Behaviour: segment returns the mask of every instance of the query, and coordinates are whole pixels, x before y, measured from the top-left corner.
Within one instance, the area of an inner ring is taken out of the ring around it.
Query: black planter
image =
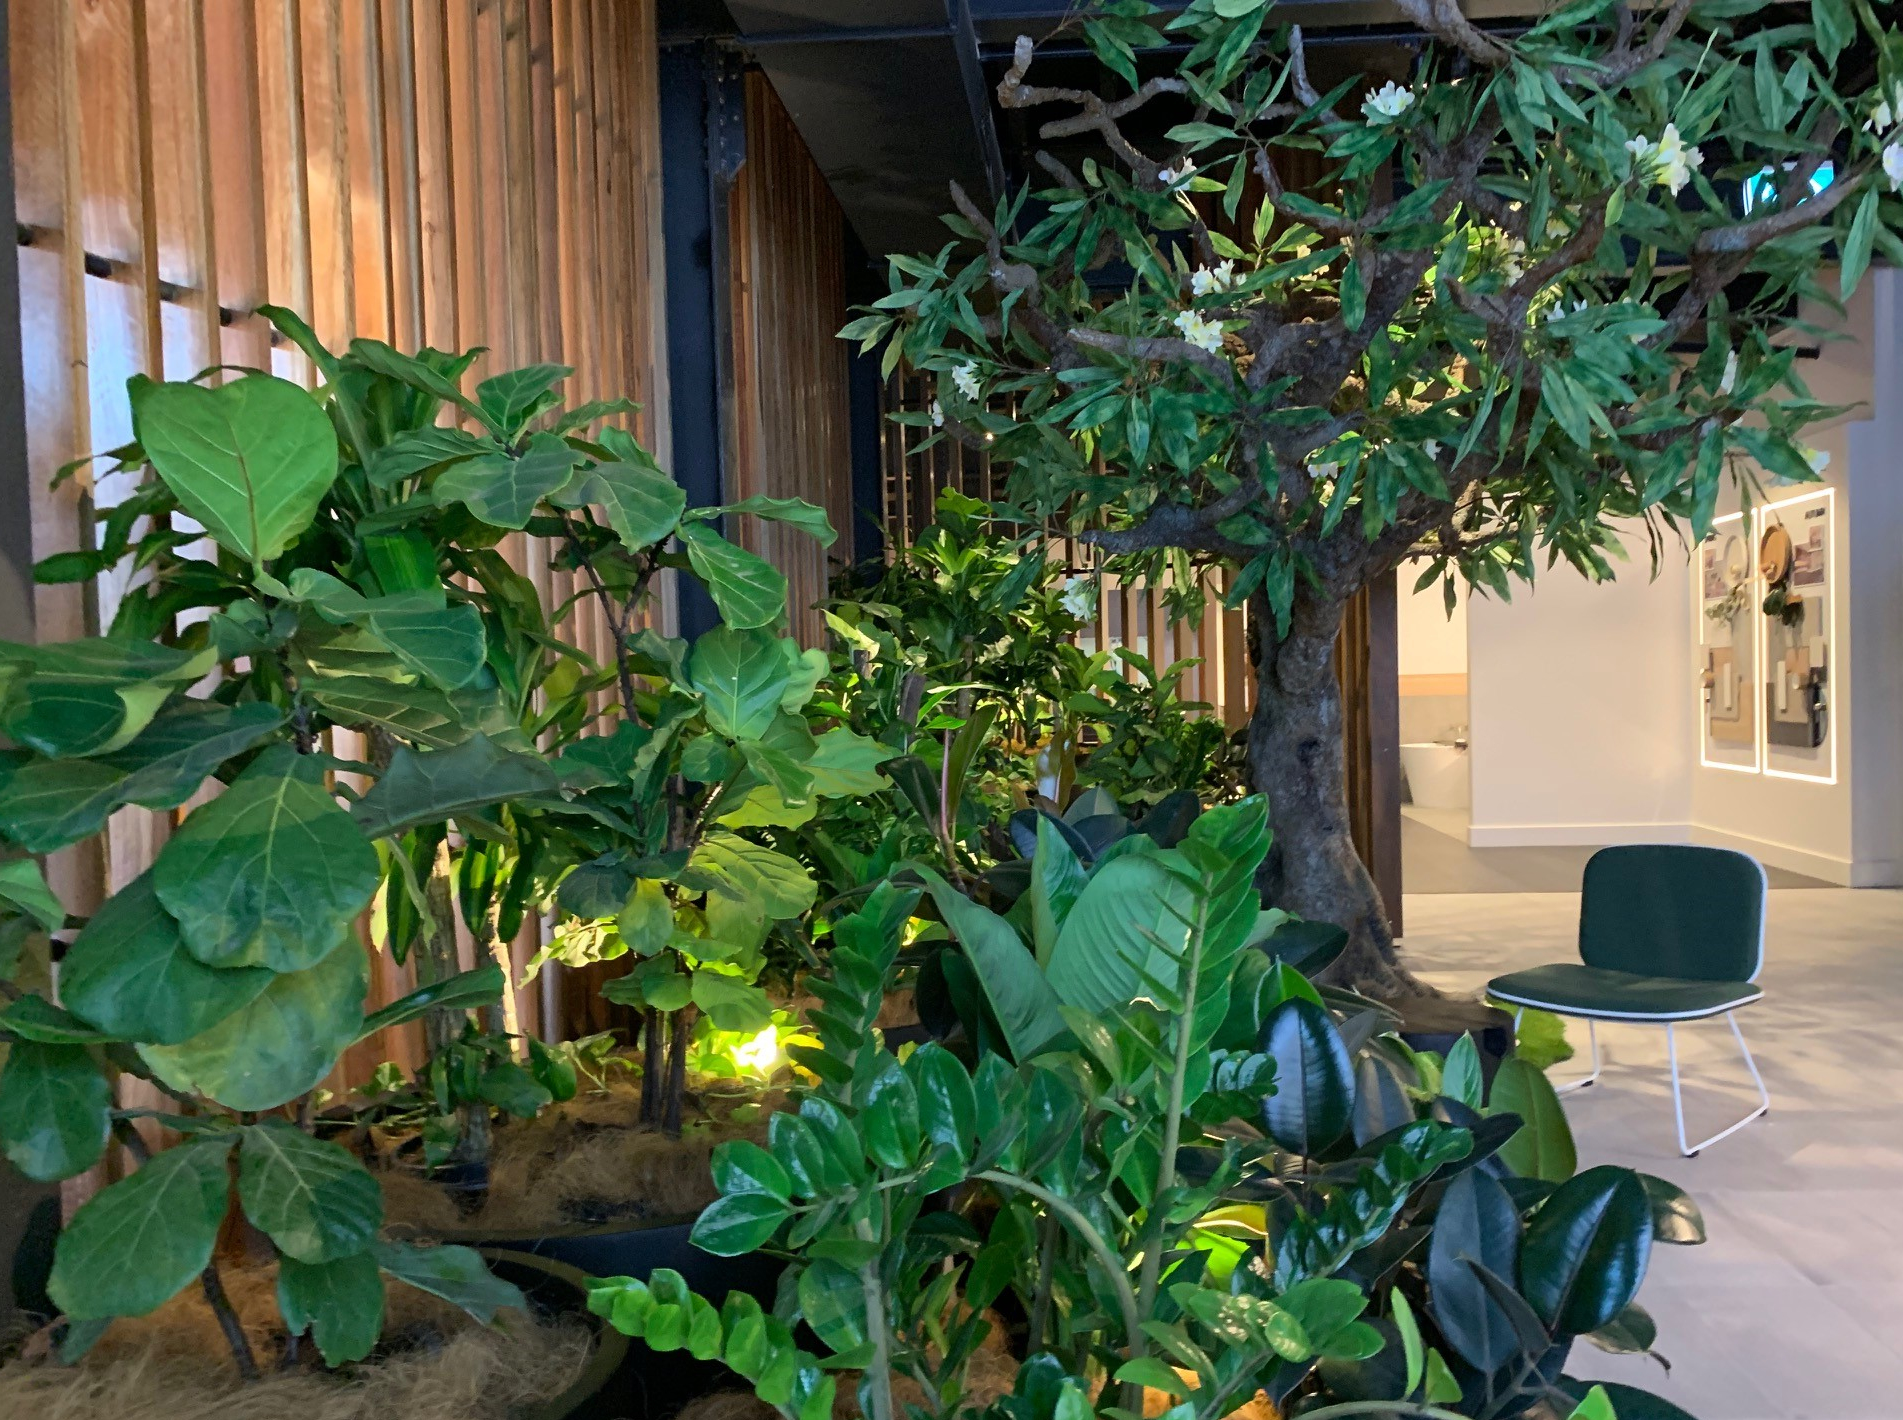
[[[438,1240],[480,1247],[487,1256],[519,1260],[519,1264],[549,1266],[568,1278],[624,1276],[645,1280],[658,1267],[679,1272],[691,1288],[719,1306],[731,1291],[746,1291],[771,1310],[784,1264],[760,1253],[737,1258],[722,1258],[695,1248],[689,1240],[693,1216],[642,1224],[585,1225],[528,1238],[501,1232],[466,1231]],[[586,1409],[537,1411],[532,1420],[554,1420],[572,1414],[574,1420],[666,1420],[689,1402],[717,1390],[746,1386],[744,1382],[718,1362],[696,1360],[684,1352],[654,1354],[644,1344],[621,1337],[603,1322],[604,1330],[624,1343],[609,1379],[599,1387],[599,1400]],[[525,1283],[498,1265],[496,1271],[522,1287]]]
[[[578,1315],[589,1323],[596,1339],[593,1354],[581,1376],[563,1393],[526,1411],[521,1420],[633,1420],[619,1383],[631,1345],[628,1338],[587,1311],[587,1277],[581,1270],[557,1261],[511,1250],[483,1247],[482,1253],[493,1274],[519,1287],[536,1315],[546,1318]]]

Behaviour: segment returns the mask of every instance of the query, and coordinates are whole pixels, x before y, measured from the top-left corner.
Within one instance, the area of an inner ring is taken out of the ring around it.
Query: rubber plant
[[[332,416],[412,422],[403,387],[378,380],[371,360],[323,370],[364,399],[331,403],[268,373],[241,373],[220,383],[131,381],[133,442],[112,455],[132,491],[99,514],[94,547],[43,562],[40,578],[125,587],[105,634],[72,642],[0,647],[0,727],[14,746],[0,760],[0,834],[12,850],[38,855],[99,842],[118,810],[185,811],[149,866],[83,918],[70,916],[27,857],[3,865],[8,980],[55,959],[46,991],[4,986],[7,1059],[0,1081],[0,1147],[30,1177],[57,1180],[93,1169],[117,1140],[138,1167],[79,1206],[59,1238],[48,1291],[67,1317],[66,1351],[80,1352],[116,1317],[145,1314],[195,1282],[215,1309],[240,1370],[255,1375],[255,1361],[222,1284],[213,1246],[234,1207],[270,1241],[286,1333],[311,1337],[330,1363],[360,1359],[376,1345],[386,1276],[439,1293],[484,1319],[522,1299],[468,1251],[382,1241],[380,1185],[349,1152],[310,1133],[312,1093],[354,1041],[420,1015],[494,1004],[503,983],[497,969],[441,975],[399,1002],[366,1015],[367,954],[354,929],[384,876],[375,842],[395,824],[438,825],[518,796],[559,795],[561,782],[543,759],[505,742],[507,689],[494,673],[487,621],[468,593],[445,580],[442,552],[356,458],[370,438],[358,429],[341,445]],[[385,763],[340,760],[326,749],[330,730],[381,731],[394,746]],[[118,1108],[114,1081],[140,1078],[168,1102],[163,1112]],[[459,367],[431,356],[445,385]]]

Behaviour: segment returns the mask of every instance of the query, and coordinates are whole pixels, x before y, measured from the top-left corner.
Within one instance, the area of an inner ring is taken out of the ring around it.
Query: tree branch
[[[1426,33],[1446,43],[1487,69],[1501,69],[1512,61],[1512,48],[1487,34],[1462,14],[1457,0],[1395,0],[1396,7]]]
[[[1234,379],[1235,369],[1228,359],[1183,339],[1174,337],[1126,336],[1084,327],[1072,327],[1065,334],[1065,339],[1072,344],[1138,359],[1162,362],[1185,362],[1194,364],[1220,379]]]
[[[1031,37],[1021,34],[1015,42],[1013,62],[996,90],[1000,105],[1007,109],[1028,109],[1050,103],[1074,103],[1080,107],[1076,115],[1047,122],[1039,130],[1042,139],[1072,136],[1093,131],[1099,134],[1120,160],[1130,166],[1138,183],[1153,191],[1161,186],[1156,163],[1126,138],[1116,122],[1163,94],[1187,94],[1188,86],[1181,78],[1154,76],[1125,98],[1108,103],[1090,90],[1026,85],[1025,78],[1036,51]]]

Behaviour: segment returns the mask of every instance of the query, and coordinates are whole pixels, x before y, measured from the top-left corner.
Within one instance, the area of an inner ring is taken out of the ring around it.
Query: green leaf
[[[109,755],[131,742],[149,723],[171,696],[215,667],[215,652],[208,650],[195,654],[155,643],[88,638],[79,641],[33,645],[0,642],[0,684],[5,686],[4,704],[0,704],[0,730],[22,745],[52,757]]]
[[[500,999],[505,983],[500,965],[492,962],[422,987],[366,1016],[363,1021],[360,1038],[423,1016],[433,1010],[473,1009],[494,1004]]]
[[[314,1138],[285,1120],[266,1120],[245,1128],[240,1146],[238,1191],[247,1218],[265,1232],[283,1253],[306,1263],[332,1262],[361,1252],[374,1238],[384,1219],[380,1184],[353,1154],[336,1144]]]
[[[370,452],[365,468],[366,475],[374,486],[388,490],[405,480],[462,460],[479,456],[502,457],[504,452],[494,441],[451,426],[431,425],[400,433],[386,445]]]
[[[935,1144],[953,1150],[960,1159],[968,1157],[977,1133],[977,1102],[971,1078],[962,1061],[936,1042],[927,1042],[906,1059],[904,1069],[913,1082],[918,1101],[919,1124],[926,1138]]]
[[[1523,1126],[1500,1151],[1499,1158],[1518,1175],[1558,1183],[1572,1177],[1578,1163],[1573,1137],[1559,1098],[1544,1074],[1520,1056],[1509,1056],[1496,1072],[1487,1109],[1488,1114],[1512,1114],[1522,1118]]]
[[[641,957],[652,956],[668,945],[675,927],[673,906],[662,883],[653,879],[642,878],[636,880],[616,917],[617,930],[628,950]]]
[[[376,784],[351,809],[349,815],[362,835],[373,838],[392,836],[426,823],[438,823],[511,800],[559,794],[561,786],[559,775],[544,757],[508,750],[494,743],[486,734],[477,734],[450,748],[425,753],[401,746]]]
[[[498,1060],[483,1070],[478,1082],[477,1095],[481,1100],[506,1114],[521,1118],[531,1118],[553,1102],[553,1093],[527,1069],[512,1060]]]
[[[943,918],[965,951],[1017,1062],[1024,1063],[1069,1035],[1061,1014],[1062,1002],[1015,931],[1002,918],[968,899],[930,869],[919,869]]]
[[[376,1259],[368,1253],[361,1252],[314,1265],[291,1257],[280,1258],[277,1294],[279,1309],[288,1332],[293,1336],[309,1332],[328,1366],[337,1366],[367,1358],[380,1338],[385,1310],[385,1290]]]
[[[213,388],[191,383],[135,382],[131,389],[134,436],[183,509],[227,549],[256,566],[278,557],[311,523],[338,470],[337,435],[321,405],[301,387],[271,375],[253,374]]]
[[[299,972],[320,960],[374,896],[382,875],[376,853],[322,783],[322,764],[282,747],[261,757],[214,800],[193,812],[160,852],[152,871],[154,892],[177,921],[187,948],[202,962],[215,967],[263,966],[279,972]]]
[[[701,696],[709,725],[718,733],[735,740],[760,740],[779,715],[781,698],[792,676],[775,636],[763,630],[718,626],[702,635],[693,645],[688,667],[689,686]]]
[[[746,514],[792,526],[814,537],[822,547],[830,547],[838,539],[826,510],[798,498],[776,498],[763,495],[753,495],[739,502],[717,508],[697,509],[692,516],[697,519],[709,520],[730,514]]]
[[[766,1244],[790,1215],[789,1206],[782,1200],[763,1193],[743,1193],[721,1197],[701,1212],[691,1230],[691,1240],[696,1247],[719,1256],[740,1256],[757,1250]]]
[[[377,1242],[370,1250],[380,1268],[397,1280],[454,1304],[486,1326],[494,1321],[497,1310],[507,1308],[526,1311],[528,1303],[518,1287],[492,1274],[477,1251],[463,1246],[421,1246],[399,1242]]]
[[[815,902],[817,886],[796,860],[727,832],[718,831],[709,834],[693,851],[687,872],[703,885],[703,890],[717,891],[739,903],[749,904],[773,922],[799,916]]]
[[[476,607],[465,602],[450,606],[431,605],[429,599],[408,596],[384,598],[371,606],[367,619],[370,628],[404,664],[444,690],[457,690],[473,681],[482,671],[488,649],[481,616]]]
[[[772,1022],[772,1005],[761,988],[731,974],[707,969],[696,969],[690,977],[690,998],[696,1006],[708,1015],[717,1030],[759,1032]]]
[[[629,550],[641,550],[663,542],[678,528],[687,497],[678,483],[652,464],[611,462],[595,465],[577,493],[583,502],[602,506],[609,525]]]
[[[23,1040],[54,1045],[79,1045],[108,1042],[113,1037],[96,1029],[79,1017],[36,994],[30,994],[17,998],[0,1011],[0,1028]]]
[[[35,860],[23,858],[0,862],[0,900],[32,917],[47,932],[58,930],[64,925],[66,914],[63,904],[47,884],[39,864]],[[12,782],[6,786],[6,799],[12,798]]]
[[[568,482],[582,457],[559,436],[540,432],[532,436],[519,456],[481,456],[450,465],[434,482],[431,494],[439,507],[462,502],[477,519],[492,526],[521,530],[540,503]]]
[[[476,387],[477,402],[486,415],[510,437],[518,432],[524,423],[547,406],[545,398],[559,383],[573,373],[572,368],[564,365],[541,363],[503,372],[482,381]]]
[[[228,1202],[230,1135],[211,1135],[189,1140],[156,1156],[130,1176],[103,1189],[78,1209],[59,1237],[48,1292],[63,1313],[76,1320],[143,1315],[157,1308],[198,1276],[208,1264]]]
[[[1481,1062],[1474,1038],[1469,1034],[1463,1034],[1449,1051],[1443,1069],[1440,1090],[1442,1094],[1476,1110],[1482,1107],[1484,1088]]]
[[[828,1347],[837,1352],[848,1352],[868,1342],[865,1288],[856,1273],[839,1263],[821,1257],[811,1262],[799,1275],[797,1289],[801,1317]]]
[[[1047,966],[1060,934],[1060,929],[1086,885],[1087,877],[1080,861],[1061,831],[1043,815],[1039,815],[1031,872],[1031,905],[1034,945],[1038,961]]]
[[[1426,1360],[1424,1398],[1428,1403],[1444,1405],[1460,1403],[1465,1395],[1438,1349],[1429,1348]]]
[[[1676,1245],[1697,1245],[1707,1241],[1706,1226],[1698,1205],[1682,1188],[1664,1179],[1643,1173],[1638,1175],[1652,1206],[1655,1242]]]
[[[1120,1382],[1137,1384],[1179,1400],[1191,1394],[1191,1389],[1180,1375],[1169,1365],[1153,1357],[1142,1357],[1124,1362],[1114,1373],[1114,1379]]]
[[[65,1007],[115,1038],[170,1046],[202,1034],[250,1003],[277,978],[267,969],[207,967],[187,950],[174,920],[159,905],[149,870],[106,901],[77,937],[61,964],[60,990]]]
[[[9,1160],[27,1177],[44,1181],[67,1178],[91,1168],[102,1156],[110,1131],[111,1089],[89,1052],[80,1046],[21,1040],[10,1046],[0,1078],[0,1146]]]
[[[885,788],[888,782],[877,767],[892,756],[890,749],[868,737],[857,734],[845,726],[837,726],[816,737],[814,753],[804,766],[812,776],[812,794],[821,797],[846,797],[873,794]]]
[[[494,426],[485,411],[461,392],[456,382],[422,360],[397,351],[386,343],[372,339],[361,338],[351,341],[348,356],[376,373],[388,376],[477,417],[494,433],[501,435],[506,432]]]
[[[772,1154],[751,1140],[730,1140],[717,1146],[713,1152],[711,1165],[714,1183],[723,1195],[759,1193],[784,1201],[790,1196],[792,1180],[788,1172]]]
[[[1090,878],[1062,923],[1045,972],[1052,988],[1064,1003],[1100,1014],[1119,1010],[1153,991],[1152,980],[1174,986],[1178,966],[1170,953],[1182,951],[1195,907],[1195,889],[1166,867],[1160,853],[1139,848],[1102,864]]]
[[[188,699],[158,714],[131,742],[116,751],[86,759],[35,760],[22,765],[0,789],[0,832],[32,853],[50,852],[101,832],[112,812],[129,803],[163,811],[181,806],[222,763],[263,741],[283,723],[283,714],[273,706],[256,702],[230,707]],[[0,874],[19,874],[18,864],[0,865]],[[8,896],[4,877],[0,877],[0,896]]]
[[[1424,1378],[1425,1354],[1423,1339],[1411,1305],[1399,1287],[1391,1287],[1389,1294],[1390,1310],[1393,1321],[1402,1341],[1405,1367],[1403,1396],[1412,1396]]]
[[[1496,1371],[1519,1353],[1519,1339],[1510,1319],[1493,1298],[1469,1262],[1478,1262],[1501,1278],[1513,1278],[1518,1259],[1521,1229],[1519,1212],[1501,1184],[1482,1169],[1470,1169],[1457,1174],[1448,1185],[1434,1226],[1426,1267],[1429,1286],[1428,1307],[1443,1336],[1461,1357],[1484,1373]]]
[[[1604,1385],[1595,1384],[1569,1414],[1568,1420],[1618,1420],[1614,1405]]]
[[[1351,1116],[1354,1094],[1353,1068],[1343,1041],[1325,1010],[1296,997],[1278,1004],[1264,1025],[1262,1051],[1275,1062],[1276,1092],[1263,1102],[1262,1111],[1268,1134],[1284,1148],[1312,1159],[1345,1133]]]
[[[1859,204],[1844,242],[1840,268],[1840,294],[1846,302],[1854,292],[1871,260],[1878,218],[1879,186],[1873,182]]]
[[[705,584],[727,625],[744,629],[776,626],[786,617],[788,584],[785,576],[765,560],[727,541],[702,523],[687,522],[679,529],[694,573]]]
[[[361,1034],[367,967],[363,949],[349,930],[322,961],[306,970],[276,976],[256,998],[203,1033],[174,1046],[141,1046],[139,1053],[152,1072],[174,1089],[205,1094],[227,1107],[247,1112],[274,1109],[313,1089],[333,1067],[340,1053]]]
[[[1527,1227],[1519,1258],[1522,1291],[1544,1321],[1557,1332],[1583,1334],[1607,1325],[1633,1300],[1643,1279],[1653,1239],[1651,1205],[1637,1175],[1630,1170],[1602,1164],[1563,1182],[1536,1212]]]

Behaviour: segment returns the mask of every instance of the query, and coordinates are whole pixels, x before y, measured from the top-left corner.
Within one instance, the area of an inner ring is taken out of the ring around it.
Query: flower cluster
[[[1205,266],[1199,267],[1191,274],[1191,286],[1193,294],[1198,297],[1232,291],[1237,285],[1234,260],[1226,259],[1213,268]]]
[[[1369,90],[1362,106],[1362,111],[1369,123],[1375,125],[1390,123],[1397,119],[1415,103],[1415,96],[1411,90],[1399,86],[1390,79],[1380,90]]]
[[[1080,622],[1088,623],[1095,618],[1097,607],[1097,595],[1094,585],[1088,579],[1074,578],[1067,580],[1059,597],[1059,604],[1066,613]]]
[[[1223,349],[1223,328],[1221,322],[1208,319],[1199,312],[1186,310],[1177,314],[1174,323],[1183,340],[1209,353],[1220,353]]]
[[[967,361],[958,365],[953,372],[954,385],[966,399],[976,401],[981,397],[982,387],[975,362]]]
[[[1703,154],[1697,147],[1686,142],[1674,123],[1667,123],[1660,138],[1652,141],[1642,135],[1627,141],[1625,148],[1634,155],[1635,172],[1644,175],[1657,185],[1665,186],[1675,198],[1690,181],[1692,172],[1703,167]]]

